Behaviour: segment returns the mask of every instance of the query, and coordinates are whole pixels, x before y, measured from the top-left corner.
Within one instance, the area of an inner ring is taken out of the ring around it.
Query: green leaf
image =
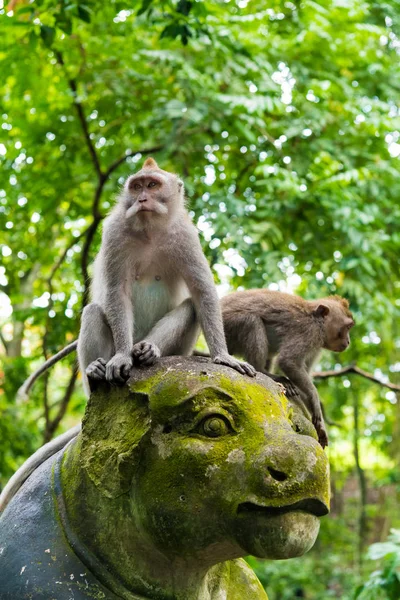
[[[42,39],[44,43],[47,47],[51,47],[53,43],[55,36],[56,32],[54,28],[45,25],[41,25],[40,30],[40,34]]]
[[[92,11],[87,7],[83,5],[79,5],[78,8],[78,18],[87,23],[91,23],[91,13]]]

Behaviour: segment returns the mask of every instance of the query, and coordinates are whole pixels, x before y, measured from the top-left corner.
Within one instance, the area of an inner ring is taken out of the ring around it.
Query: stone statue
[[[81,600],[85,599],[172,600],[264,600],[268,597],[251,569],[241,557],[249,554],[270,560],[301,556],[313,546],[319,530],[319,517],[328,513],[329,493],[328,463],[312,425],[299,406],[290,404],[277,385],[261,373],[253,380],[203,358],[165,357],[152,367],[134,370],[126,387],[118,388],[103,384],[90,396],[80,434],[31,474],[0,517],[0,600]]]

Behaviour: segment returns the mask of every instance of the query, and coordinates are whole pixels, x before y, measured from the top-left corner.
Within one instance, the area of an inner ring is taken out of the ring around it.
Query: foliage
[[[12,0],[0,13],[0,229],[0,337],[2,352],[0,411],[0,478],[2,485],[26,456],[60,427],[65,429],[80,418],[85,400],[70,356],[38,382],[28,403],[16,402],[14,394],[28,373],[78,335],[80,311],[88,299],[90,265],[100,244],[101,223],[125,178],[148,153],[154,155],[162,166],[184,175],[190,211],[201,232],[202,244],[223,293],[230,286],[296,290],[309,298],[335,293],[347,295],[356,318],[352,347],[343,355],[323,356],[320,369],[353,363],[379,377],[399,384],[400,194],[400,113],[398,107],[400,9],[397,1],[355,0],[294,1],[270,0],[142,0],[138,3],[59,0]],[[368,485],[377,497],[381,485],[392,485],[392,504],[382,509],[391,526],[400,526],[395,520],[400,452],[400,412],[395,393],[354,375],[318,382],[329,418],[341,425],[330,429],[330,453],[336,492],[340,497],[355,469],[354,449],[358,447],[360,468],[367,466]],[[333,561],[340,553],[341,531],[350,530],[349,563],[358,566],[342,590],[351,589],[366,542],[378,539],[374,526],[381,504],[368,507],[368,529],[363,533],[357,520],[358,498],[340,517],[344,525],[325,539]],[[360,417],[354,430],[354,414]]]
[[[397,600],[400,596],[400,530],[393,529],[390,534],[386,543],[377,543],[370,546],[367,557],[371,560],[376,561],[380,561],[381,568],[373,572],[366,583],[359,588],[356,594],[356,598],[360,600]]]

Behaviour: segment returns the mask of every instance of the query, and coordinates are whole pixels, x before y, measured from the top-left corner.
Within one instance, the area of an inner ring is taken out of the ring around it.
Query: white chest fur
[[[166,281],[158,276],[151,278],[135,280],[132,289],[132,298],[134,310],[134,343],[143,339],[157,322],[168,312],[174,308],[176,304],[170,290],[167,285]]]

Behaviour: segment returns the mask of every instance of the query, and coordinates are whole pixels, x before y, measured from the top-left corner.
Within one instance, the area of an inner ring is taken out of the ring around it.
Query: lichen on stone
[[[170,586],[168,570],[191,569],[190,565],[203,565],[209,579],[207,585],[215,586],[215,594],[206,597],[233,600],[266,598],[255,575],[239,558],[248,554],[274,559],[301,555],[311,547],[318,533],[319,517],[327,512],[329,504],[329,474],[326,456],[316,439],[315,430],[301,407],[290,403],[275,383],[259,373],[255,379],[242,376],[230,369],[200,359],[168,358],[151,368],[134,370],[128,385],[121,388],[101,386],[93,393],[87,407],[80,439],[68,452],[63,465],[63,480],[67,507],[72,523],[79,524],[84,517],[91,530],[85,537],[85,542],[123,582],[128,589],[143,593],[143,580],[154,590],[159,586]],[[149,598],[163,597],[161,592],[153,591]],[[157,571],[155,564],[161,565],[159,577],[150,574]],[[185,598],[177,589],[173,598]],[[203,598],[188,594],[188,598]]]

